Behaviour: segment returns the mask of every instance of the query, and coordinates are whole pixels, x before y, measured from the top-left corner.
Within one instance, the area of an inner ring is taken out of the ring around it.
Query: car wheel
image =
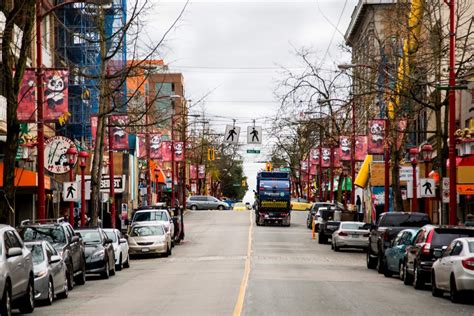
[[[339,252],[340,251],[340,247],[336,246],[338,245],[336,243],[334,246],[334,251]]]
[[[224,210],[224,206],[220,205],[218,206],[218,210]]]
[[[171,256],[172,254],[172,249],[170,246],[167,253],[167,256]]]
[[[31,277],[28,283],[27,290],[19,306],[19,309],[21,313],[32,313],[34,309],[34,282],[32,278]]]
[[[170,252],[170,248],[167,244],[167,248],[165,254],[164,252],[164,257],[168,257]]]
[[[423,288],[425,283],[424,280],[423,276],[422,276],[420,271],[415,262],[414,266],[414,270],[413,285],[415,289],[421,289]]]
[[[108,259],[105,264],[105,268],[103,273],[102,271],[102,278],[104,279],[108,279],[110,276],[109,264]]]
[[[379,274],[382,274],[384,271],[383,256],[381,255],[381,251],[379,248],[379,255],[377,257],[377,262],[376,269]]]
[[[436,280],[434,272],[433,271],[431,278],[431,282],[432,286],[431,291],[432,289],[432,296],[437,297],[442,297],[443,295],[443,291],[437,288],[436,284]]]
[[[116,265],[116,269],[117,271],[121,271],[122,269],[122,256],[120,253],[118,264]]]
[[[0,314],[2,315],[11,316],[12,302],[11,292],[10,287],[8,283],[6,283],[4,291],[1,302],[0,303]]]
[[[411,285],[413,282],[413,276],[408,273],[408,265],[406,261],[405,261],[403,265],[403,275],[404,273],[403,283],[406,285]]]
[[[404,267],[403,262],[400,262],[399,265],[399,277],[401,281],[404,281],[405,274],[404,273]]]
[[[86,272],[85,263],[85,259],[83,259],[82,264],[82,268],[81,273],[73,280],[79,285],[84,285],[86,282]]]
[[[461,300],[461,294],[457,289],[454,276],[452,275],[451,274],[450,283],[450,298],[453,303],[459,303]]]
[[[190,209],[194,211],[197,210],[197,206],[196,205],[192,205]]]
[[[44,301],[45,305],[52,305],[54,298],[54,289],[52,279],[50,278],[48,282],[48,295],[46,299]]]
[[[130,258],[128,254],[127,257],[127,258],[123,265],[124,268],[129,268],[130,266]]]
[[[375,269],[376,267],[376,259],[372,258],[370,249],[370,245],[368,249],[367,248],[366,264],[368,269]]]
[[[66,277],[66,282],[64,283],[63,290],[62,292],[57,294],[57,297],[63,299],[67,298],[68,297],[68,293],[67,278],[67,274]]]
[[[116,272],[115,266],[115,262],[114,261],[112,265],[109,264],[109,268],[111,266],[110,272],[110,276],[114,276]]]
[[[388,269],[388,265],[386,256],[384,256],[383,259],[383,273],[386,278],[387,276],[387,278],[392,276],[392,272]]]

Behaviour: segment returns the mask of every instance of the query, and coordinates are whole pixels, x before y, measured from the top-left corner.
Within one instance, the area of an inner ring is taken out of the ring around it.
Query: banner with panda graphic
[[[319,152],[319,148],[312,148],[310,152],[310,160],[311,164],[318,165],[319,165],[320,161]]]
[[[128,115],[114,115],[110,116],[109,125],[110,125],[109,132],[111,133],[110,137],[111,141],[111,148],[114,150],[128,150],[129,148],[128,134],[126,131],[126,127],[128,124]]]
[[[355,160],[358,161],[364,161],[366,156],[367,156],[367,151],[368,141],[367,136],[356,136],[355,139]]]
[[[36,86],[35,71],[31,69],[27,69],[24,73],[20,87],[18,95],[18,102],[17,115],[18,121],[23,122],[36,122],[36,105],[35,100]]]
[[[322,153],[321,157],[322,159],[321,166],[324,168],[329,168],[331,165],[331,149],[329,148],[322,148]]]
[[[190,179],[195,180],[198,178],[197,169],[197,165],[190,165],[189,167],[189,171]]]
[[[368,149],[368,154],[383,154],[384,152],[385,127],[385,120],[381,119],[373,120],[369,121],[369,126]]]
[[[43,80],[44,92],[44,98],[43,113],[44,121],[57,121],[59,117],[68,112],[68,83],[69,71],[64,69],[45,69]]]
[[[179,162],[184,161],[184,143],[181,141],[174,141],[174,158],[175,162]]]
[[[170,141],[162,141],[161,146],[162,160],[166,162],[171,162],[172,160],[172,142]]]
[[[340,153],[339,148],[333,148],[333,163],[332,167],[337,168],[343,167],[342,166],[342,165]]]
[[[150,158],[153,159],[162,159],[162,135],[157,133],[154,133],[149,135],[150,140],[149,141],[149,147],[151,147],[146,149],[146,150],[150,150]]]
[[[339,146],[340,159],[343,161],[350,161],[351,159],[351,137],[349,136],[340,136],[339,138],[340,148]]]

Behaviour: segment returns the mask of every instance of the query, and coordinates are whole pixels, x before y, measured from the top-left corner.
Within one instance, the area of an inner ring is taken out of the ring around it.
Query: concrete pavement
[[[52,306],[36,308],[34,314],[43,315],[153,315],[230,315],[241,307],[242,315],[445,315],[474,315],[474,305],[452,304],[447,298],[441,299],[432,297],[429,291],[417,291],[394,278],[386,278],[365,267],[365,255],[359,251],[332,252],[329,245],[319,245],[316,240],[311,240],[311,233],[305,226],[306,212],[292,212],[292,227],[252,227],[251,257],[247,257],[249,245],[249,213],[226,211],[194,211],[186,216],[186,242],[173,248],[173,255],[169,258],[138,259],[131,262],[131,268],[123,270],[109,280],[91,279],[83,286],[78,286],[71,292],[68,299],[55,301]],[[246,262],[248,266],[248,284],[245,280]],[[237,303],[240,294],[242,299],[241,304]]]

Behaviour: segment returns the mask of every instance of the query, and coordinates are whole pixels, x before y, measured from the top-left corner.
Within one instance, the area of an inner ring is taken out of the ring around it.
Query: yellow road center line
[[[248,241],[247,256],[245,261],[245,265],[243,277],[241,283],[238,297],[233,312],[233,316],[240,316],[242,312],[245,296],[249,278],[250,270],[250,264],[252,248],[252,236],[253,232],[252,217],[252,213],[253,212],[249,211],[249,221],[250,227],[249,225]]]

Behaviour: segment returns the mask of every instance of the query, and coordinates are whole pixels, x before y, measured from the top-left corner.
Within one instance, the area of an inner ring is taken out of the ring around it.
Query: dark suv
[[[61,218],[55,221],[57,222],[39,223],[34,223],[29,220],[23,221],[18,229],[20,234],[24,241],[44,240],[49,241],[58,252],[63,259],[67,266],[68,289],[72,289],[74,285],[74,280],[77,285],[84,285],[86,280],[85,269],[85,261],[84,246],[82,240],[74,231],[73,227]]]
[[[431,223],[428,215],[424,213],[410,212],[390,212],[386,213],[382,213],[379,218],[376,225],[372,225],[369,237],[369,246],[367,252],[367,268],[372,269],[376,268],[379,273],[383,273],[384,271],[383,257],[386,249],[391,246],[391,241],[395,238],[400,231],[407,228],[420,227]]]
[[[438,256],[454,239],[462,237],[474,237],[474,228],[451,226],[444,226],[424,225],[419,231],[415,237],[413,243],[406,248],[406,259],[403,266],[404,272],[404,283],[408,285],[413,283],[414,287],[418,289],[422,288],[430,279],[432,267]]]
[[[312,206],[308,212],[306,224],[308,229],[312,229],[312,224],[314,218],[314,220],[318,219],[315,217],[320,217],[319,208],[324,207],[334,206],[335,208],[335,205],[328,202],[314,202]]]

